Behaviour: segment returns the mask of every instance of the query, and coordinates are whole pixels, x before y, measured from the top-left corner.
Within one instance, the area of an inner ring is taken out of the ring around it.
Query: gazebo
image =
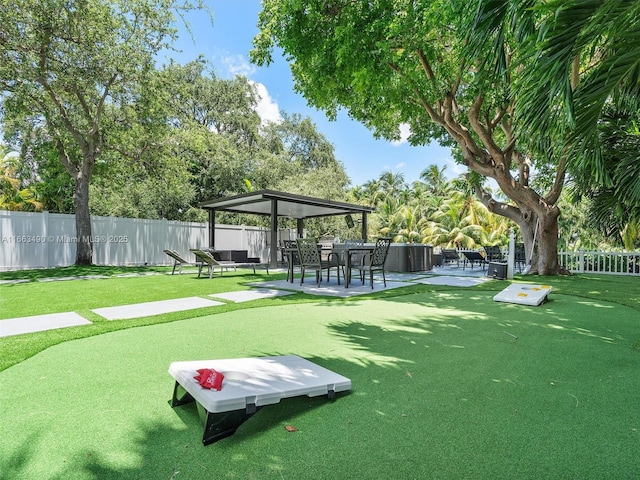
[[[199,206],[209,212],[209,246],[215,246],[215,211],[220,211],[271,216],[270,243],[272,247],[270,253],[270,262],[274,267],[277,263],[277,248],[272,248],[278,244],[278,217],[297,219],[297,237],[302,237],[304,219],[340,215],[345,215],[348,223],[353,221],[351,215],[361,215],[362,238],[367,239],[367,214],[373,212],[374,208],[365,206],[269,190],[259,190],[243,194],[202,202]]]

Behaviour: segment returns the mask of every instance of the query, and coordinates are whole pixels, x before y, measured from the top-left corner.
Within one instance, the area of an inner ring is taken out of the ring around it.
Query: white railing
[[[558,252],[558,259],[560,264],[572,273],[594,273],[618,275],[623,275],[640,276],[640,251],[631,252],[597,251],[576,251],[572,252]],[[458,249],[459,255],[463,259],[462,253],[465,249]],[[506,259],[507,252],[503,251],[504,255]]]
[[[576,252],[558,252],[559,262],[572,273],[597,273],[619,275],[629,275],[640,276],[640,252],[607,252],[585,251],[578,251]]]

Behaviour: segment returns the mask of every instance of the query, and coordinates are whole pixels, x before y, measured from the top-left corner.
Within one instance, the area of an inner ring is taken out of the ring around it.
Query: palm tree
[[[42,209],[42,203],[37,201],[36,196],[32,187],[21,188],[22,183],[17,174],[18,169],[16,161],[17,157],[8,154],[4,148],[0,146],[0,175],[0,209],[19,211],[38,211]]]
[[[537,30],[544,33],[541,39],[529,43],[530,53],[537,61],[525,76],[524,93],[520,101],[524,117],[533,128],[551,126],[550,121],[559,120],[539,117],[540,107],[547,108],[558,101],[564,104],[564,109],[554,110],[560,115],[565,115],[574,128],[572,135],[574,141],[598,142],[597,125],[608,102],[622,93],[634,93],[636,109],[638,105],[638,77],[640,66],[640,3],[632,1],[606,0],[553,0],[549,2],[538,2],[536,10],[544,15]]]
[[[397,235],[394,239],[394,241],[409,243],[414,243],[421,242],[422,236],[419,229],[419,224],[421,216],[421,207],[417,204],[411,205],[403,205],[397,215],[401,218],[402,222],[401,228],[397,231]]]
[[[488,37],[504,35],[504,25],[517,24],[521,42],[526,47],[524,57],[533,61],[525,73],[517,93],[516,114],[521,117],[525,132],[520,133],[535,138],[553,135],[566,139],[566,148],[574,153],[567,155],[572,172],[599,184],[614,184],[605,166],[604,153],[598,126],[610,105],[622,106],[638,118],[640,103],[640,2],[613,0],[510,0],[497,2],[493,0],[478,0],[478,10],[469,45],[482,44]],[[640,206],[640,176],[637,168],[629,168],[621,172],[622,178],[616,179],[629,185],[628,190],[617,193],[617,201],[631,201]],[[495,42],[494,69],[503,70],[508,53],[499,49],[500,42]],[[640,207],[631,214],[640,219]]]
[[[446,165],[439,169],[437,165],[433,164],[421,172],[420,179],[423,180],[432,195],[442,196],[446,194],[446,191],[449,184],[444,173],[446,169]]]
[[[372,180],[365,182],[362,186],[358,188],[357,193],[363,201],[365,205],[374,206],[380,201],[381,195],[381,188],[379,182],[376,180]]]
[[[401,205],[399,203],[394,197],[388,196],[376,206],[376,214],[379,234],[385,236],[396,237],[397,233],[401,228],[402,222],[402,216],[400,212]]]
[[[428,221],[424,223],[425,226],[422,231],[423,236],[425,243],[449,247],[456,247],[473,248],[480,240],[479,231],[481,227],[470,222],[472,215],[467,215],[463,197],[458,191],[453,196],[443,202],[440,209],[434,213]]]
[[[625,249],[630,250],[630,251],[636,249],[640,244],[640,222],[629,222],[621,233],[621,238]]]

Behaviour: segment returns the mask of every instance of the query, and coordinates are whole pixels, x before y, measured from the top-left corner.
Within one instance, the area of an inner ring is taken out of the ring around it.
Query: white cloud
[[[465,166],[457,163],[451,160],[449,160],[447,164],[447,165],[451,167],[452,173],[452,175],[451,173],[452,178],[466,173],[470,170]]]
[[[272,99],[264,85],[258,82],[250,81],[254,88],[259,99],[256,110],[262,121],[262,123],[271,122],[278,123],[282,121],[278,104]]]
[[[257,71],[256,67],[246,60],[244,56],[240,54],[230,54],[218,56],[218,62],[221,64],[224,76],[233,77],[237,75],[243,76],[247,78],[254,89],[258,97],[258,102],[256,109],[263,123],[270,122],[278,123],[282,121],[278,104],[270,95],[265,85],[251,80],[250,77]]]
[[[402,124],[399,126],[400,134],[400,139],[396,141],[392,141],[391,144],[395,146],[399,146],[407,142],[408,138],[411,134],[411,130],[409,125],[407,124]]]
[[[222,58],[222,62],[226,68],[229,74],[233,76],[240,75],[248,77],[255,73],[256,69],[254,65],[250,64],[242,55],[238,54],[234,55],[227,55]]]

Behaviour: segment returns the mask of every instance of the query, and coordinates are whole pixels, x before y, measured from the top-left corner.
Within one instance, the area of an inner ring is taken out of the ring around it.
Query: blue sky
[[[221,78],[231,78],[238,73],[255,82],[262,100],[259,111],[263,118],[277,120],[280,109],[290,114],[297,113],[311,118],[317,128],[335,147],[335,156],[344,166],[353,185],[361,185],[369,180],[376,179],[384,172],[404,173],[405,181],[410,183],[418,179],[421,172],[430,165],[447,166],[445,176],[452,178],[463,172],[463,168],[455,164],[451,156],[450,149],[441,147],[436,144],[422,147],[412,147],[405,141],[398,144],[375,139],[372,133],[359,123],[349,119],[345,112],[340,113],[336,121],[330,122],[323,113],[309,106],[301,95],[294,92],[292,78],[287,62],[278,54],[274,54],[274,63],[267,67],[257,67],[249,62],[249,52],[252,47],[252,40],[257,32],[257,17],[261,7],[260,0],[208,0],[207,2],[213,13],[213,22],[204,12],[197,12],[187,17],[191,30],[191,35],[181,28],[179,40],[174,44],[182,53],[170,55],[177,61],[183,63],[194,60],[200,53],[213,65],[217,76]]]

